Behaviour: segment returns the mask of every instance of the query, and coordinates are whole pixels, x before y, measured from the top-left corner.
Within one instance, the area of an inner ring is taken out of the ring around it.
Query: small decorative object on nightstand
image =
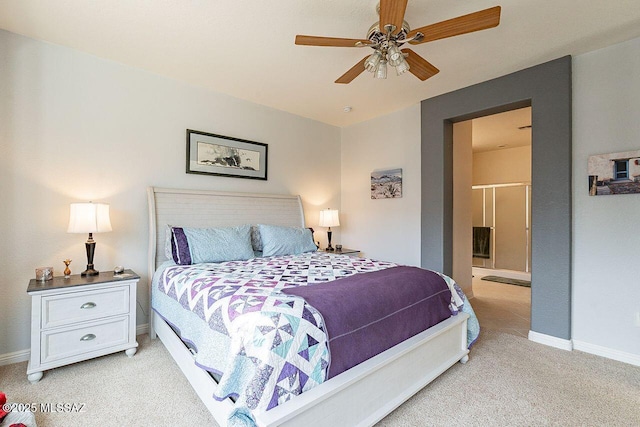
[[[53,267],[40,267],[35,269],[36,280],[39,281],[43,282],[48,281],[53,279]]]
[[[27,371],[27,379],[34,384],[42,378],[43,371],[119,351],[124,351],[130,358],[136,353],[138,344],[136,340],[136,288],[140,277],[131,270],[125,270],[121,275],[115,275],[111,272],[103,272],[99,275],[89,276],[73,275],[68,278],[55,277],[49,282],[30,281],[27,292],[32,297],[31,334],[31,353]]]
[[[71,274],[71,270],[70,270],[69,266],[72,261],[71,259],[66,259],[62,262],[65,264],[64,276],[65,278],[69,278]]]

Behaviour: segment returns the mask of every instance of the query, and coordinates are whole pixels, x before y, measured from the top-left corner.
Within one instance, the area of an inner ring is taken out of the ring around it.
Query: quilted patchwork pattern
[[[255,258],[250,260],[199,264],[187,266],[177,265],[166,268],[158,282],[159,290],[180,303],[186,309],[196,314],[208,324],[211,329],[229,336],[231,344],[229,349],[226,366],[211,367],[223,373],[215,399],[223,399],[229,396],[237,397],[237,405],[246,406],[254,412],[265,411],[321,383],[326,379],[330,358],[324,321],[320,313],[301,298],[278,292],[284,288],[326,282],[354,274],[375,271],[395,266],[393,263],[339,255],[315,252],[294,256]]]

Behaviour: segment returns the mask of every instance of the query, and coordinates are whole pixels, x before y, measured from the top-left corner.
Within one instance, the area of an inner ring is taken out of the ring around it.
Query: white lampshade
[[[339,220],[339,210],[328,209],[320,211],[319,226],[324,227],[335,227],[340,225]]]
[[[90,203],[74,203],[70,204],[70,215],[67,233],[94,233],[109,232],[113,230],[110,222],[109,209],[109,204]]]

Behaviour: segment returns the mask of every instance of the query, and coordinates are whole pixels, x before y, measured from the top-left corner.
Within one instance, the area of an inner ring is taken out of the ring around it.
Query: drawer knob
[[[92,340],[96,338],[96,335],[92,334],[87,334],[80,338],[80,341],[88,341]]]
[[[96,307],[96,303],[92,302],[88,302],[86,303],[85,303],[79,308],[84,309],[89,309],[94,308]]]

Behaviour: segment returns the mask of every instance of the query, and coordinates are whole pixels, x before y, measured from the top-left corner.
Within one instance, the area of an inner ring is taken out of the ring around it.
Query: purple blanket
[[[436,273],[418,268],[401,266],[378,271],[353,275],[333,281],[309,286],[285,289],[281,292],[302,297],[323,315],[328,336],[331,361],[328,377],[333,377],[450,317],[451,292],[442,277]]]

